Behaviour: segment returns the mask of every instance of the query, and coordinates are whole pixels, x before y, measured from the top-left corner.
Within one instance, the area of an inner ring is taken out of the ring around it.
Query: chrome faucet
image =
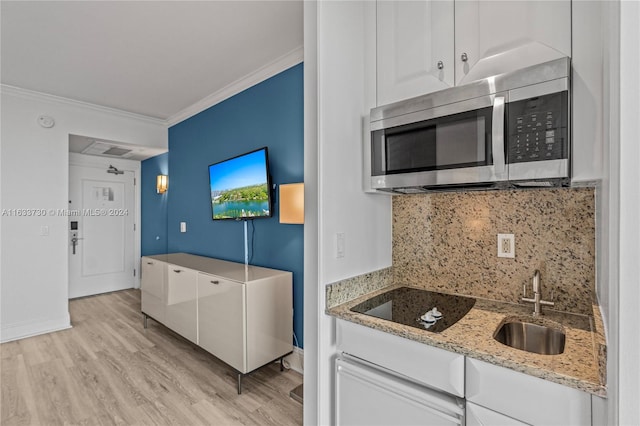
[[[539,270],[535,270],[532,282],[533,292],[533,298],[527,298],[526,283],[524,286],[524,292],[523,296],[522,301],[532,303],[534,303],[534,309],[533,316],[537,316],[542,315],[541,305],[554,306],[554,302],[546,301],[541,299],[541,293],[540,274]]]

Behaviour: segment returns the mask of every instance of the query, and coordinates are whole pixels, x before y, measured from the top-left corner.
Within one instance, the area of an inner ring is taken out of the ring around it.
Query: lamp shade
[[[168,176],[166,175],[157,175],[157,192],[158,194],[162,194],[166,192],[168,188]]]
[[[304,224],[304,183],[296,183],[292,184],[284,184],[280,185],[279,210],[280,223],[293,224]]]

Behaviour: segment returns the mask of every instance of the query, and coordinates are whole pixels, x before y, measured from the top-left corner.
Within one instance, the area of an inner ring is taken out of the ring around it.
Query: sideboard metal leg
[[[284,371],[284,357],[281,357],[280,360],[280,370],[281,372]]]
[[[148,317],[147,315],[143,313],[143,321],[144,329],[147,329],[148,323]]]
[[[241,394],[242,388],[242,378],[243,374],[242,373],[238,373],[237,380],[237,390],[239,395]]]

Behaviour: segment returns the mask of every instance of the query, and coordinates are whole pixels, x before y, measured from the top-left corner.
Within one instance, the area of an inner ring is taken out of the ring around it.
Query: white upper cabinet
[[[500,1],[478,0],[455,0],[455,80],[458,85],[494,75],[512,71],[565,56],[571,56],[571,0],[547,1]]]
[[[452,86],[454,82],[454,65],[453,61],[454,47],[454,0],[441,1],[377,1],[377,41],[376,45],[377,57],[377,105],[383,105],[422,94],[432,92]]]
[[[566,56],[571,56],[571,0],[547,1],[490,1],[486,0],[390,1],[379,0],[377,4],[376,23],[377,85],[377,105],[382,105],[522,68]]]

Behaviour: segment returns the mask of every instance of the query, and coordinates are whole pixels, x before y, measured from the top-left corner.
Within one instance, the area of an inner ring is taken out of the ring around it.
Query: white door
[[[70,165],[69,209],[69,298],[80,297],[134,287],[134,205],[134,173],[129,171],[118,175],[107,173],[105,167],[94,167]],[[77,237],[76,244],[72,242]]]

